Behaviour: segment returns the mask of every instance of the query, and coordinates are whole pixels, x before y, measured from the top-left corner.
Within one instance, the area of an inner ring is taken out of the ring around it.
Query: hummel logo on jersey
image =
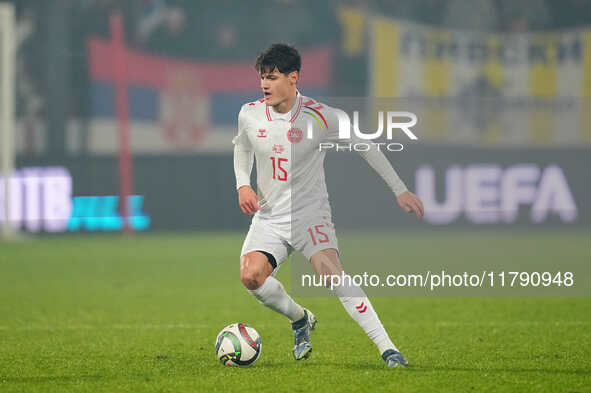
[[[257,137],[262,138],[266,138],[267,136],[267,130],[265,129],[258,129],[258,133]]]
[[[276,154],[280,154],[286,149],[283,146],[283,145],[274,144],[272,148],[273,152],[278,153]]]
[[[300,142],[303,136],[303,133],[301,129],[297,128],[290,128],[287,133],[287,139],[292,143],[296,143]]]

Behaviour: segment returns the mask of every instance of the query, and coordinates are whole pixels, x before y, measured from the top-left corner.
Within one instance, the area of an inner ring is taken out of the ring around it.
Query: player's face
[[[271,72],[264,72],[260,74],[261,82],[261,86],[265,99],[266,104],[269,106],[277,106],[284,102],[295,95],[298,72],[294,71],[287,75],[283,74],[276,69]]]

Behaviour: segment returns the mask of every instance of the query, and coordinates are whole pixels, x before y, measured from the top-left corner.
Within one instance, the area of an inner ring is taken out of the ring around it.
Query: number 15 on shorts
[[[318,224],[320,225],[315,225],[308,228],[307,231],[315,247],[318,244],[327,243],[329,242],[329,238],[325,231],[327,229],[326,225],[322,224]]]

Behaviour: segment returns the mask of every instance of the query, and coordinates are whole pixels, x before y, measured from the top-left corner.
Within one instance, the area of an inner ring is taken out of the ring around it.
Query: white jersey
[[[260,217],[289,221],[296,215],[325,211],[330,212],[327,189],[325,184],[323,162],[326,153],[318,148],[321,142],[337,140],[338,134],[338,120],[333,108],[328,107],[298,93],[293,106],[287,113],[277,113],[262,100],[243,105],[238,118],[238,134],[233,141],[237,150],[254,153],[256,158],[257,178],[257,187],[260,209],[257,213]],[[238,186],[249,184],[247,179],[238,179]],[[309,131],[309,123],[313,125]]]
[[[248,103],[242,106],[238,120],[238,134],[233,140],[234,146],[234,164],[238,189],[244,185],[250,185],[250,174],[252,167],[252,156],[256,156],[257,172],[257,190],[260,208],[256,217],[288,222],[298,217],[330,213],[327,190],[325,182],[323,162],[326,152],[320,148],[320,143],[333,143],[352,142],[339,140],[339,119],[337,110],[298,93],[293,106],[287,113],[277,113],[262,100]],[[384,180],[397,196],[406,191],[406,187],[380,150],[373,148],[359,153]]]

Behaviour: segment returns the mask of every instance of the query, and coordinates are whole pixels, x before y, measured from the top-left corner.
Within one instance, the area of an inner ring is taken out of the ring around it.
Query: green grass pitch
[[[412,365],[406,369],[386,369],[375,347],[334,298],[298,298],[319,317],[318,330],[313,333],[314,352],[309,360],[296,363],[291,356],[292,334],[287,320],[262,306],[240,285],[238,259],[243,234],[197,234],[167,235],[43,237],[15,243],[0,243],[0,392],[343,392],[591,392],[591,300],[584,298],[377,298],[372,301],[389,333]],[[399,252],[410,258],[426,258],[427,250],[440,245],[450,252],[440,258],[477,255],[484,244],[509,258],[559,258],[557,250],[591,263],[590,232],[513,232],[505,235],[490,231],[449,233],[413,232],[389,236]],[[243,321],[258,329],[264,343],[261,357],[253,367],[243,369],[224,367],[216,360],[213,348],[217,332],[228,323]],[[529,253],[519,251],[521,237],[536,245]],[[279,278],[289,287],[290,264],[279,271]]]

